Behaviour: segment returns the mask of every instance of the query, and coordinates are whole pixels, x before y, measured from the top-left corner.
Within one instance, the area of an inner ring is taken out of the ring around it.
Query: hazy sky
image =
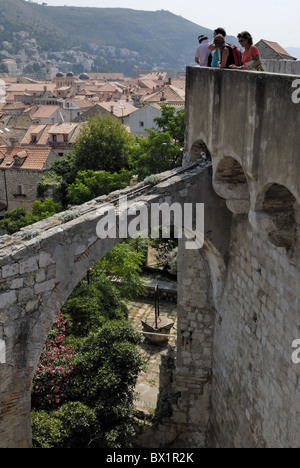
[[[141,0],[44,0],[50,6],[68,6],[97,7],[101,8],[106,7],[114,8],[118,7],[152,11],[164,9],[202,26],[212,29],[223,25],[229,35],[236,35],[243,30],[247,30],[252,34],[255,43],[263,39],[277,42],[284,47],[300,47],[299,21],[300,17],[300,0],[253,0],[249,2],[244,2],[233,0],[215,0],[211,2],[198,0],[155,0],[145,2]],[[34,0],[38,3],[43,3],[43,0]]]

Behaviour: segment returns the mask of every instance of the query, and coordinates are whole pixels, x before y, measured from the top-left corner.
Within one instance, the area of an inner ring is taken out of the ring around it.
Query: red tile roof
[[[50,147],[39,148],[33,147],[26,147],[14,146],[12,147],[0,147],[0,152],[5,156],[3,161],[1,162],[0,167],[2,169],[11,170],[9,169],[24,170],[44,170],[47,165],[47,161],[52,150]],[[14,158],[16,156],[24,160],[21,166],[16,166]],[[2,159],[0,155],[0,161]]]
[[[38,110],[33,114],[33,118],[49,118],[56,112],[61,108],[59,106],[51,105],[41,105]]]
[[[275,42],[264,40],[262,39],[261,41],[271,48],[278,54],[284,58],[290,58],[296,60],[296,58],[291,56],[285,49],[277,43]]]

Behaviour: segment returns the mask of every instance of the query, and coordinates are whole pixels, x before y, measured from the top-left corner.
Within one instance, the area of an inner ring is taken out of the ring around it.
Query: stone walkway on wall
[[[140,351],[146,362],[146,370],[140,373],[137,381],[136,390],[138,394],[135,404],[135,408],[140,411],[151,413],[156,407],[159,385],[159,368],[161,361],[161,353],[168,349],[168,344],[175,344],[175,337],[170,337],[164,344],[156,345],[151,343],[144,337],[143,342],[139,347]],[[144,320],[151,316],[155,316],[155,311],[154,300],[148,299],[142,299],[141,302],[135,302],[130,304],[129,309],[129,318],[134,327],[138,331],[143,331],[141,320]],[[164,301],[160,303],[160,316],[166,316],[174,322],[174,325],[170,332],[171,335],[176,335],[177,331],[177,304]]]

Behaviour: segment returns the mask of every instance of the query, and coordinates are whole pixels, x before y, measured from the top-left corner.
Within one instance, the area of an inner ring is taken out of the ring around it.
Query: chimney
[[[19,139],[15,137],[11,137],[10,139],[10,143],[12,147],[14,147],[18,146],[19,140]]]
[[[171,78],[168,78],[168,85],[171,85]]]
[[[112,105],[110,106],[111,112],[111,114],[113,114],[114,108],[114,106]]]

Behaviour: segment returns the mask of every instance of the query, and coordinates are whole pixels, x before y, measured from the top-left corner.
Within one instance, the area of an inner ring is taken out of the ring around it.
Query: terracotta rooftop
[[[44,170],[46,167],[47,160],[49,156],[53,149],[49,147],[40,148],[32,147],[12,146],[14,147],[0,147],[0,152],[5,156],[3,160],[1,159],[0,168],[8,170],[14,169],[15,170]],[[16,166],[14,156],[24,160],[21,166]]]
[[[8,110],[12,110],[25,109],[26,107],[26,105],[20,102],[12,102],[3,106],[2,110],[4,111]]]
[[[34,118],[47,118],[51,117],[54,113],[58,111],[60,108],[59,106],[51,105],[43,105],[39,107],[39,109],[31,116]]]
[[[289,58],[295,60],[296,60],[296,58],[291,56],[285,49],[277,43],[275,42],[264,40],[262,39],[261,41],[271,48],[278,54],[283,58]]]
[[[68,134],[68,135],[73,132],[76,128],[78,124],[77,123],[73,123],[67,122],[65,123],[52,125],[48,132],[51,134]]]
[[[27,92],[31,93],[38,92],[44,92],[44,88],[47,87],[47,91],[49,91],[53,92],[56,87],[56,85],[55,84],[43,83],[15,83],[10,85],[7,91],[9,92],[13,92],[17,93],[22,92]]]
[[[33,146],[40,146],[38,147],[49,145],[49,134],[53,135],[54,134],[58,135],[61,134],[68,134],[69,138],[68,142],[69,144],[74,142],[79,132],[82,125],[81,123],[74,123],[64,122],[66,123],[57,124],[53,125],[53,124],[42,125],[36,124],[32,124],[29,128],[21,142],[21,147],[30,145],[31,149]],[[32,143],[32,136],[36,136],[36,142]]]
[[[147,102],[156,102],[167,103],[169,102],[174,103],[178,103],[183,104],[185,101],[185,94],[184,90],[181,90],[171,85],[167,85],[163,89],[142,98],[142,101],[146,103]]]
[[[106,83],[104,84],[100,87],[98,89],[99,92],[104,92],[102,91],[109,92],[114,92],[118,91],[118,90],[115,85],[114,85],[111,83]]]
[[[35,136],[37,140],[36,145],[40,145],[45,146],[48,142],[49,135],[48,130],[48,129],[52,127],[52,124],[45,125],[33,124],[32,124],[27,131],[21,142],[21,145],[28,145],[32,142],[32,138],[31,135]]]
[[[137,109],[136,107],[132,105],[125,101],[120,101],[116,102],[113,101],[109,102],[102,102],[98,104],[100,107],[110,112],[112,112],[111,111],[113,107],[113,115],[119,118],[124,117],[136,111]]]

